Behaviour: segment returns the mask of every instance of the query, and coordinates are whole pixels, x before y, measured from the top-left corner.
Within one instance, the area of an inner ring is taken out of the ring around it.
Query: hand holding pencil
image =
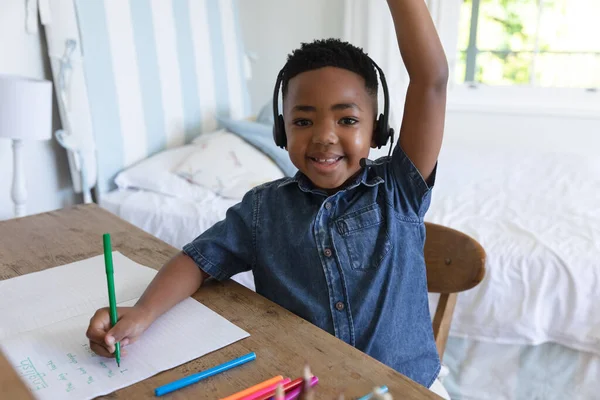
[[[115,343],[119,342],[121,349],[121,356],[125,356],[127,351],[122,348],[136,341],[148,327],[151,324],[146,312],[135,306],[133,307],[118,307],[117,311],[119,319],[116,325],[112,328],[110,317],[109,308],[98,309],[91,319],[86,335],[89,340],[90,348],[97,354],[104,357],[114,357],[116,349]]]
[[[90,348],[97,354],[104,357],[115,357],[118,365],[120,364],[120,356],[127,354],[121,348],[133,342],[148,328],[152,321],[148,312],[138,306],[130,307],[116,307],[116,300],[114,284],[114,270],[112,256],[112,246],[109,234],[104,234],[103,239],[104,255],[107,280],[109,306],[98,310],[91,319],[86,335],[90,342]]]

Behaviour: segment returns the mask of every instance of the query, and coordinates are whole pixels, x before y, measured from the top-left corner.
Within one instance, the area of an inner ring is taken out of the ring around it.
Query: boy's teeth
[[[342,157],[337,157],[339,158],[324,159],[320,159],[314,158],[312,159],[320,163],[333,163],[339,160]]]

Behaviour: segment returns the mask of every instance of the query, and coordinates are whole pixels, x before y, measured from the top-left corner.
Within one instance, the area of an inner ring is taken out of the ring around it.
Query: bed
[[[440,157],[436,188],[426,220],[459,229],[477,239],[487,251],[487,275],[479,286],[459,296],[451,328],[451,336],[509,344],[536,344],[552,342],[600,355],[600,315],[597,311],[600,282],[600,159],[564,153],[521,154],[496,148],[492,151],[469,149],[456,143],[444,147]],[[225,198],[207,190],[204,196],[174,198],[172,193],[158,193],[142,182],[128,182],[106,196],[102,205],[124,218],[173,245],[179,247],[222,218],[227,208],[235,203],[237,199]],[[150,166],[140,165],[124,174],[146,167],[149,175],[157,176]],[[435,307],[435,298],[432,294],[431,308]],[[253,288],[249,278],[243,283]],[[483,164],[490,168],[476,168]]]
[[[476,238],[487,251],[487,275],[479,286],[458,296],[444,362],[450,371],[443,384],[453,398],[503,400],[542,397],[549,399],[575,398],[592,399],[597,395],[595,387],[600,369],[600,315],[597,311],[600,283],[600,171],[600,160],[594,157],[558,152],[527,154],[499,148],[491,150],[449,140],[440,155],[436,189],[426,220],[456,228]],[[158,193],[122,183],[122,187],[105,196],[102,206],[178,248],[223,217],[228,207],[238,201],[206,192],[201,201],[172,197],[173,192]],[[254,290],[252,273],[243,273],[232,278]],[[432,316],[438,298],[431,295]],[[149,166],[142,166],[149,173],[155,175]]]
[[[597,303],[600,298],[600,158],[594,155],[574,153],[557,148],[550,151],[533,151],[505,146],[478,145],[462,141],[451,140],[445,145],[440,158],[438,182],[426,220],[461,230],[478,240],[487,251],[486,276],[478,287],[459,295],[451,330],[452,336],[510,344],[536,344],[554,342],[600,355],[600,314],[597,310]]]
[[[246,78],[248,74],[234,0],[178,1],[72,1],[50,0],[51,22],[46,21],[46,35],[63,128],[57,136],[68,151],[74,189],[81,194],[93,187],[96,200],[101,206],[179,249],[224,216],[227,209],[240,200],[240,193],[255,184],[292,173],[281,152],[269,147],[271,123],[270,104],[266,104],[255,120],[250,120]],[[513,147],[491,146],[473,140],[452,138],[442,148],[434,197],[426,220],[459,229],[479,240],[487,252],[487,274],[480,286],[459,295],[450,332],[455,344],[464,339],[521,346],[552,341],[600,356],[600,313],[594,310],[600,297],[600,161],[591,156],[568,153],[559,147],[538,153],[521,153]],[[233,278],[254,289],[252,275],[248,273]],[[235,175],[246,167],[251,173]],[[231,157],[231,146],[239,146]]]

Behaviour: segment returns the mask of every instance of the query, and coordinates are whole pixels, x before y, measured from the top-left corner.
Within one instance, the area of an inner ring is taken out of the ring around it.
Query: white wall
[[[25,158],[28,199],[27,204],[27,213],[32,214],[60,208],[74,203],[76,198],[71,187],[71,183],[65,151],[54,140],[46,142],[26,142],[23,151]],[[51,79],[49,65],[45,56],[46,51],[41,28],[39,34],[28,34],[25,29],[25,0],[0,0],[0,74],[20,75],[35,78]],[[11,197],[12,172],[12,149],[10,140],[2,138],[0,142],[0,220],[13,218],[13,205]],[[60,126],[56,102],[54,102],[54,130]]]
[[[238,2],[240,9],[240,19],[246,50],[255,53],[259,59],[252,64],[253,76],[249,84],[253,112],[257,112],[266,102],[272,99],[275,80],[280,69],[285,64],[288,54],[300,46],[301,42],[309,42],[313,40],[333,37],[340,38],[343,32],[343,24],[344,0],[244,0]]]

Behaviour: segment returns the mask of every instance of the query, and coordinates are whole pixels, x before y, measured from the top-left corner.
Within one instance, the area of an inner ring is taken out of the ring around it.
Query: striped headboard
[[[217,128],[216,116],[247,117],[250,110],[249,99],[245,78],[245,58],[235,0],[50,0],[51,22],[45,26],[51,63],[56,82],[64,81],[64,94],[60,95],[61,85],[57,85],[63,128],[85,148],[85,164],[91,187],[95,183],[100,194],[114,188],[114,176],[123,169],[159,151],[186,143],[199,134]],[[75,46],[71,53],[65,50],[69,41]],[[71,73],[65,79],[65,69]],[[74,182],[79,178],[76,170]]]

